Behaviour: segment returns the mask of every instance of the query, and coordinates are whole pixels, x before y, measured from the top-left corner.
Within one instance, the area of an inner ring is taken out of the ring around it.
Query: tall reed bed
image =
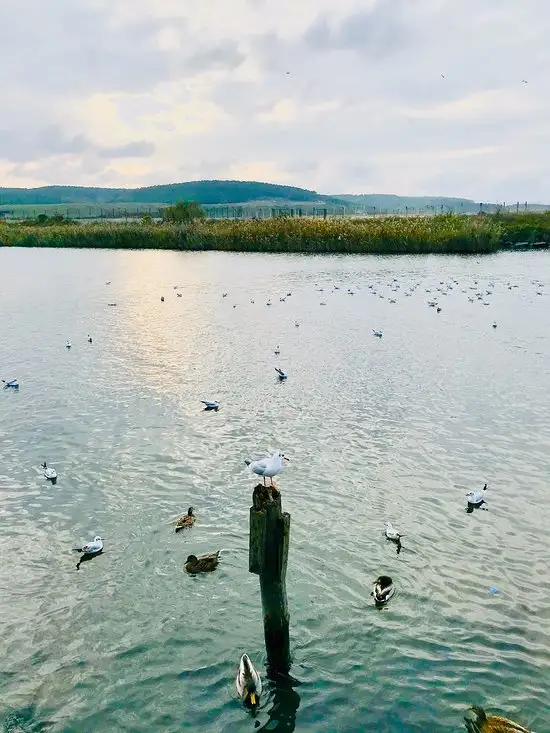
[[[250,252],[338,253],[369,254],[440,253],[488,253],[498,250],[502,235],[502,223],[493,217],[475,217],[448,215],[432,217],[395,217],[364,219],[312,219],[220,220],[197,221],[184,225],[140,223],[120,223],[70,224],[42,226],[19,224],[0,224],[0,244],[29,247],[111,248],[124,249],[212,250]]]

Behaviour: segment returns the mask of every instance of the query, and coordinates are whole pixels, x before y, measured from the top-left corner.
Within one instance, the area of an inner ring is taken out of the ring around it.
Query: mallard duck
[[[526,728],[502,716],[487,716],[483,708],[476,706],[471,706],[471,710],[476,714],[476,720],[464,717],[467,733],[533,733]]]
[[[373,590],[371,594],[374,598],[375,605],[382,605],[388,602],[394,594],[395,590],[393,583],[392,578],[388,576],[379,576],[374,583]]]
[[[259,674],[255,669],[248,655],[243,654],[240,660],[238,673],[236,679],[236,689],[243,702],[252,706],[258,705],[260,696],[262,692],[262,682]]]
[[[192,527],[196,521],[196,517],[193,513],[193,507],[189,507],[187,514],[180,517],[176,520],[176,525],[175,532],[177,533],[183,529]]]
[[[219,562],[219,557],[220,551],[217,552],[203,555],[198,557],[194,555],[189,555],[185,564],[185,569],[187,573],[194,574],[204,572],[211,572],[215,570]]]

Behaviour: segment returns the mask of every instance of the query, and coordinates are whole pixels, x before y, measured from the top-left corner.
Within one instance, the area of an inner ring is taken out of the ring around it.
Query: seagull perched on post
[[[275,486],[272,478],[282,472],[284,465],[284,461],[290,461],[282,452],[278,452],[269,457],[255,461],[244,460],[246,464],[254,474],[264,477],[263,478],[264,487],[266,484],[266,477],[270,478],[270,486]]]

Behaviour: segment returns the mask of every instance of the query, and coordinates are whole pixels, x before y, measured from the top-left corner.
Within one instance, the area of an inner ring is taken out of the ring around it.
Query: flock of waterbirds
[[[427,307],[434,309],[437,314],[442,312],[441,300],[455,290],[466,296],[469,303],[479,303],[489,307],[491,297],[498,287],[492,279],[482,284],[480,280],[474,280],[466,285],[460,285],[458,280],[452,279],[424,287]],[[258,707],[262,690],[261,678],[247,654],[241,654],[235,684],[238,695],[247,707]],[[465,718],[467,730],[472,733],[511,732],[530,733],[526,729],[500,716],[487,716],[483,708],[471,707],[476,716],[475,720]],[[374,297],[386,300],[391,306],[398,302],[399,296],[410,297],[424,284],[421,280],[403,287],[396,277],[390,281],[379,279],[366,285],[366,291]],[[280,451],[268,457],[254,461],[246,460],[245,463],[253,474],[262,477],[265,486],[267,478],[274,487],[273,478],[281,473],[288,458]],[[183,568],[190,574],[213,572],[219,564],[220,551],[198,556],[190,553]],[[391,576],[381,575],[374,581],[371,594],[376,607],[384,607],[395,594],[395,587]],[[103,553],[105,539],[96,535],[91,541],[73,550],[82,554],[75,568],[80,569],[81,563],[97,557]],[[481,490],[468,492],[466,512],[471,513],[476,509],[486,509],[486,492],[488,487],[486,482]],[[323,294],[318,305],[327,306],[326,293],[336,294],[340,292],[352,296],[360,289],[357,285],[350,287],[334,284],[331,289],[316,285],[316,291]],[[386,521],[384,531],[385,538],[396,546],[397,554],[403,550],[402,539],[404,535],[395,528],[391,522]],[[176,533],[194,526],[196,519],[193,507],[189,507],[187,513],[173,520]],[[45,478],[54,485],[58,478],[56,469],[45,462],[41,466]],[[200,401],[206,412],[218,412],[220,405],[218,400],[205,399]],[[19,381],[16,379],[2,380],[5,390],[19,391]],[[536,295],[542,297],[544,285],[541,281],[531,280]],[[288,379],[288,372],[275,366],[278,379],[283,381]],[[373,336],[381,339],[384,334],[380,328],[372,329]],[[521,286],[508,282],[503,286],[511,291]],[[277,300],[284,304],[292,293],[288,292]],[[269,298],[264,305],[271,308],[276,299]],[[280,356],[281,350],[277,344],[274,348],[274,356]],[[65,346],[68,351],[72,348],[72,342],[67,340]],[[94,343],[89,333],[86,340],[90,344]],[[295,328],[300,327],[300,321],[294,320]],[[498,324],[493,320],[491,328],[496,329]],[[222,298],[228,298],[228,292],[222,292]],[[177,292],[176,297],[182,297],[183,293]],[[250,303],[255,305],[255,299],[251,298]],[[161,296],[161,302],[165,302],[165,297]],[[232,303],[234,309],[239,303]],[[108,303],[110,307],[117,303]]]

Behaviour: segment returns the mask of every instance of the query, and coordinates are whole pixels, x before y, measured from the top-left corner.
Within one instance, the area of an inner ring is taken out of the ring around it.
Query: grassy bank
[[[198,221],[185,225],[176,225],[145,223],[49,224],[45,226],[13,223],[0,224],[0,244],[8,246],[43,247],[197,250],[210,250],[252,252],[355,253],[391,254],[398,253],[489,253],[497,250],[503,239],[503,223],[494,217],[475,217],[448,215],[433,217],[394,217],[370,219],[271,219],[255,221],[214,220]]]

